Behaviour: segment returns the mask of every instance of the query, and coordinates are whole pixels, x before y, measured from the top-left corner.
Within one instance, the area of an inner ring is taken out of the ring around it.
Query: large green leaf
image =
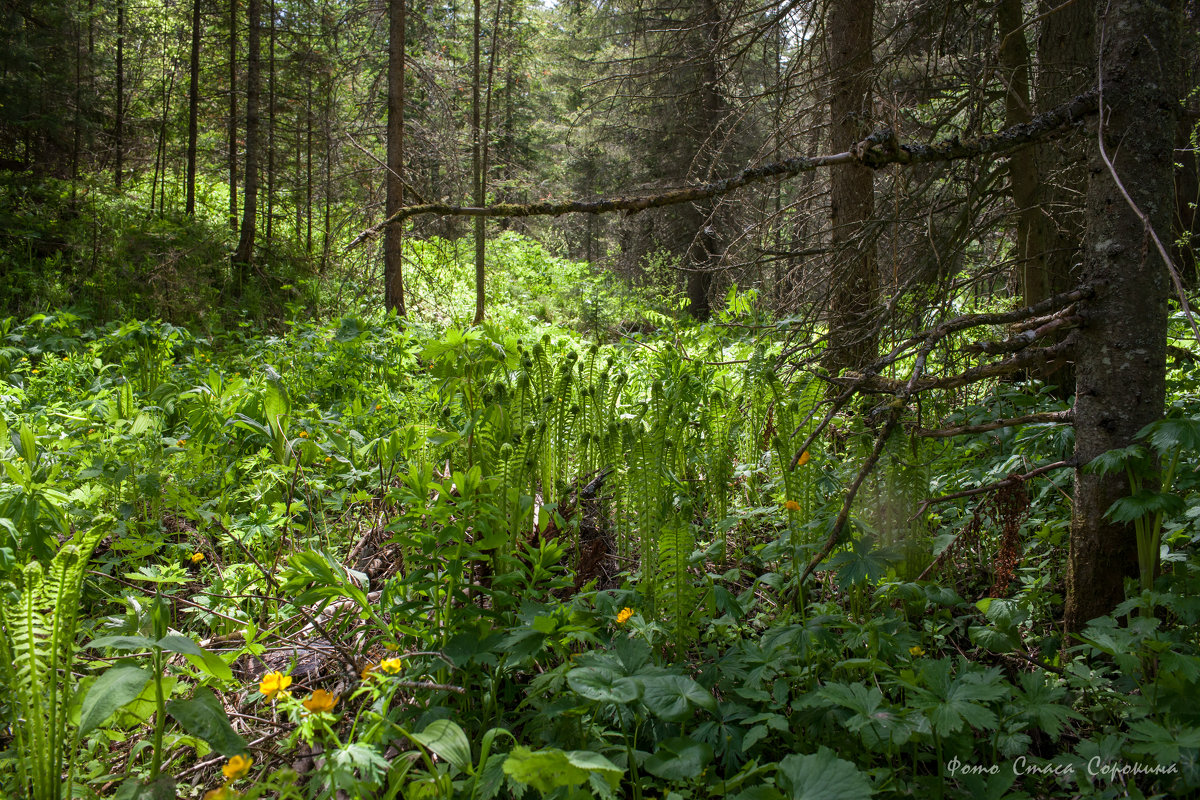
[[[617,787],[624,772],[601,754],[588,751],[576,751],[566,752],[555,749],[532,751],[519,745],[510,753],[503,766],[504,773],[517,782],[531,786],[544,795],[557,788],[578,786],[588,781],[592,775],[598,776],[613,788]]]
[[[231,756],[243,753],[246,749],[246,742],[234,731],[222,706],[213,692],[207,688],[199,688],[191,700],[173,700],[166,704],[167,713],[179,722],[187,732],[204,740],[217,752],[225,756]]]
[[[567,682],[571,689],[587,699],[599,702],[607,702],[624,704],[637,700],[641,692],[641,686],[637,680],[621,676],[613,670],[601,667],[584,667],[571,670],[567,675]]]
[[[642,679],[644,689],[643,700],[647,707],[655,714],[665,720],[677,722],[687,719],[691,712],[692,706],[698,706],[710,711],[716,712],[716,702],[712,695],[695,681],[685,676],[677,675],[662,675]]]
[[[136,699],[152,678],[151,673],[138,667],[128,666],[115,666],[103,673],[92,685],[83,702],[80,713],[79,735],[84,736],[110,718],[117,710]]]
[[[713,750],[708,744],[683,737],[677,737],[661,742],[657,751],[644,762],[645,769],[657,777],[670,781],[684,781],[698,778],[706,766],[713,760]]]
[[[461,771],[472,772],[472,761],[470,744],[466,735],[459,725],[449,720],[435,720],[426,727],[424,731],[413,735],[413,739]]]
[[[787,756],[778,764],[777,784],[794,800],[860,800],[873,794],[873,788],[867,776],[853,763],[837,758],[833,751],[823,746],[814,754]]]

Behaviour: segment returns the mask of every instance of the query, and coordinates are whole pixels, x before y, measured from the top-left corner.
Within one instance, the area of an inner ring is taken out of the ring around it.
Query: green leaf
[[[823,746],[814,754],[786,756],[778,765],[777,784],[794,800],[857,800],[868,797],[874,792],[868,777],[852,763],[838,758],[830,749]]]
[[[683,737],[677,737],[660,742],[658,751],[644,762],[644,768],[659,778],[670,781],[684,781],[699,778],[704,768],[713,760],[713,750],[708,744]]]
[[[132,666],[115,666],[103,673],[90,688],[83,702],[80,713],[79,734],[82,737],[106,721],[120,708],[136,699],[152,677],[151,672]]]
[[[204,651],[192,640],[186,637],[174,634],[171,634],[158,639],[157,646],[168,652],[190,655],[201,657],[204,655]]]
[[[576,751],[566,752],[555,749],[532,751],[519,745],[510,753],[503,766],[504,773],[516,782],[532,786],[542,794],[546,794],[560,787],[575,787],[587,782],[592,775],[597,776],[614,789],[618,786],[624,771],[600,754],[589,751]]]
[[[147,637],[133,635],[114,635],[95,639],[85,646],[91,648],[107,648],[125,652],[155,649],[159,647],[158,641]]]
[[[624,704],[637,700],[641,692],[641,686],[637,680],[621,676],[612,670],[601,667],[584,667],[571,670],[567,675],[567,681],[570,688],[585,698],[594,701]]]
[[[642,679],[644,688],[643,701],[653,713],[665,720],[675,722],[683,721],[691,715],[691,706],[698,706],[715,713],[717,707],[716,702],[712,695],[691,678],[679,675],[662,675]]]
[[[466,735],[459,725],[452,721],[443,719],[432,722],[422,732],[412,735],[413,739],[461,771],[472,773],[472,759],[470,745]]]
[[[1169,516],[1182,512],[1186,507],[1185,500],[1174,493],[1163,493],[1142,489],[1130,496],[1121,498],[1114,502],[1106,512],[1105,516],[1115,522],[1130,522],[1143,517],[1159,513]]]
[[[210,689],[202,687],[196,691],[195,696],[190,700],[173,700],[166,704],[167,713],[178,721],[187,732],[204,740],[217,752],[225,756],[233,756],[244,752],[247,746],[244,740],[234,731],[222,706],[216,696]]]

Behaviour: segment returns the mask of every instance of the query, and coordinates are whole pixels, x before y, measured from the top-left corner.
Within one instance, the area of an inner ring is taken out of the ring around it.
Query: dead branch
[[[601,214],[622,211],[633,213],[647,209],[707,200],[758,182],[774,178],[788,179],[801,173],[836,164],[859,163],[877,169],[892,164],[910,164],[950,161],[1004,153],[1046,137],[1094,112],[1098,106],[1095,92],[1088,92],[1027,122],[1011,126],[996,133],[966,138],[953,137],[930,144],[900,144],[891,128],[878,130],[845,152],[827,156],[797,157],[744,170],[726,179],[680,188],[660,194],[525,204],[505,203],[479,207],[454,205],[446,203],[429,203],[407,206],[359,234],[346,249],[351,249],[377,234],[388,225],[419,215],[429,215],[514,218],[537,216],[558,216],[569,213]]]
[[[1076,327],[1082,323],[1083,318],[1077,314],[1065,313],[1061,315],[1054,315],[1047,321],[1035,328],[1029,328],[999,342],[985,341],[977,341],[963,347],[964,352],[987,354],[993,355],[1016,352],[1025,348],[1034,342],[1047,336],[1054,331]]]
[[[963,435],[987,432],[993,430],[1027,424],[1050,423],[1068,423],[1073,421],[1073,410],[1037,413],[1014,418],[1000,419],[974,425],[963,425],[941,429],[927,429],[915,428],[911,431],[914,435],[931,438],[946,438]]]
[[[929,499],[923,502],[912,517],[914,519],[922,515],[930,506],[994,491],[1018,483],[1024,482],[1032,478],[1060,468],[1072,466],[1073,462],[1069,460],[1063,460],[1042,466],[1023,474],[1014,473],[997,482]]]

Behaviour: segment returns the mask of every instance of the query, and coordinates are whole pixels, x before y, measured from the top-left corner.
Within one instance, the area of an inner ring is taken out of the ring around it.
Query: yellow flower
[[[189,559],[192,564],[198,564],[205,560],[205,554],[201,552],[196,552],[191,555]]]
[[[301,439],[302,438],[307,438],[308,436],[308,432],[306,431],[301,431],[299,435]]]
[[[625,624],[635,613],[633,609],[629,607],[625,607],[617,614],[616,618],[617,624]]]
[[[266,674],[260,683],[260,692],[269,699],[278,693],[282,692],[288,688],[292,682],[292,678],[279,672],[274,672]]]
[[[318,689],[313,692],[310,698],[302,702],[305,708],[314,713],[331,711],[336,704],[338,697],[333,695],[322,689]]]
[[[798,502],[794,500],[789,500],[784,503],[784,508],[789,511],[800,511],[800,506]]]
[[[396,658],[382,660],[378,666],[380,670],[389,674],[396,674],[402,671],[404,667],[404,659]]]
[[[327,457],[324,459],[325,463],[329,463],[333,460],[332,459],[331,457]]]
[[[253,759],[247,756],[239,755],[235,755],[223,766],[222,771],[227,780],[232,781],[245,777],[253,764]]]
[[[365,681],[377,670],[377,665],[369,663],[367,663],[362,669],[360,673],[361,680]]]
[[[382,405],[380,404],[376,404],[375,409],[377,411],[382,409]]]
[[[802,453],[797,463],[798,466],[803,466],[809,462],[811,457],[809,451],[805,450]]]
[[[225,785],[216,789],[210,790],[204,794],[202,800],[231,800],[239,795]]]
[[[177,446],[182,447],[186,445],[186,439],[182,439],[182,438],[177,441]]]
[[[910,655],[914,657],[920,657],[925,655],[925,651],[922,647],[918,645],[913,645],[909,650]]]
[[[39,370],[37,369],[32,369],[31,372],[33,374],[39,374]]]

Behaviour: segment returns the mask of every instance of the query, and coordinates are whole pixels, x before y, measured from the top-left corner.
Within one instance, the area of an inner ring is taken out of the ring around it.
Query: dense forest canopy
[[[1173,797],[1200,791],[1200,500],[1200,327],[1193,315],[1200,275],[1200,6],[1193,0],[1002,0],[963,4],[917,0],[568,0],[545,4],[521,0],[10,0],[0,14],[0,677],[0,795],[31,798],[476,797],[576,798]]]

